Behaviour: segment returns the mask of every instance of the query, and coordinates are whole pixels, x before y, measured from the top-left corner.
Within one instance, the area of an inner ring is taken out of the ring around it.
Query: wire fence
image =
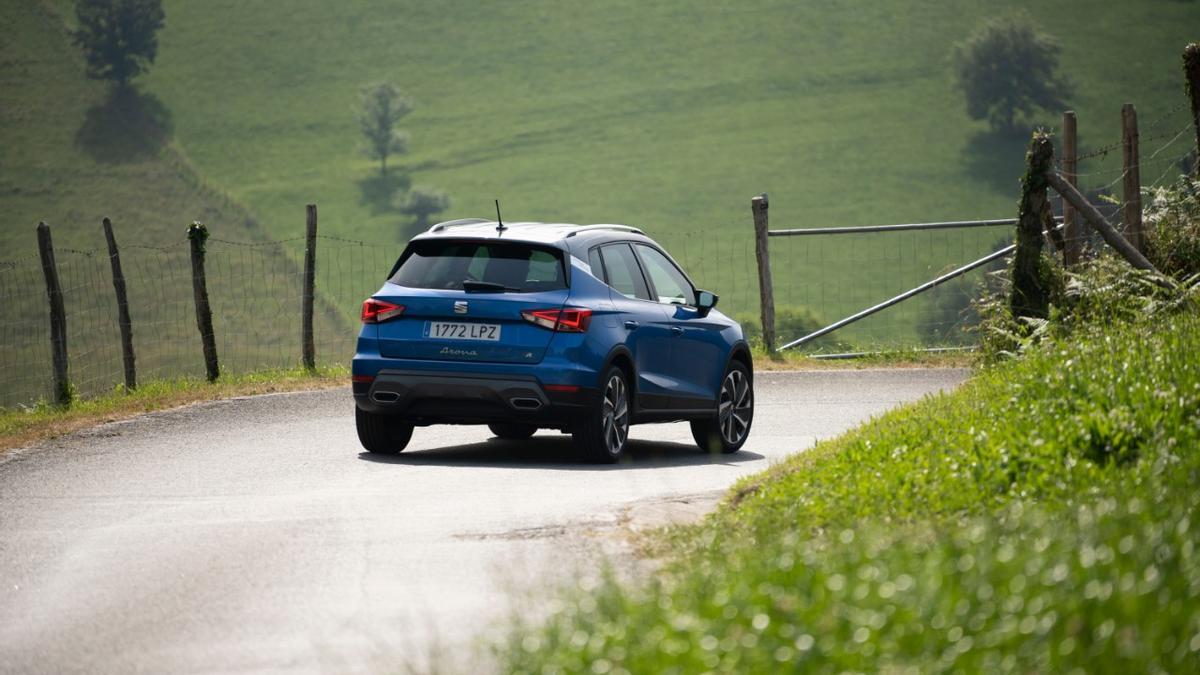
[[[783,344],[910,289],[1013,243],[1013,226],[771,237],[778,344]],[[206,264],[217,350],[223,372],[233,374],[300,364],[304,237],[262,242],[238,242],[213,236],[207,243]],[[184,238],[165,247],[127,245],[120,248],[129,297],[139,381],[204,376],[204,362],[196,323],[188,243]],[[816,352],[859,351],[908,347],[939,348],[973,344],[970,328],[979,321],[971,303],[995,284],[995,273],[1007,264],[1002,258],[804,346]],[[118,316],[107,250],[55,250],[66,310],[70,382],[79,396],[93,396],[118,389],[124,381]],[[0,263],[0,407],[8,408],[51,399],[53,385],[49,310],[40,258],[34,254]],[[347,364],[353,353],[360,301],[376,290],[403,247],[320,234],[317,238],[315,341],[318,364]],[[719,309],[742,322],[751,338],[759,334],[759,283],[753,230],[748,222],[725,227],[650,233],[684,266],[698,286],[721,295]],[[1189,112],[1179,105],[1144,127],[1139,169],[1144,190],[1142,208],[1153,211],[1155,188],[1174,182],[1194,159]],[[1111,222],[1118,222],[1127,202],[1113,196],[1130,169],[1113,165],[1108,155],[1122,146],[1119,142],[1081,152],[1076,176],[1080,188]],[[1079,229],[1085,257],[1095,255],[1104,245],[1089,227]],[[1061,200],[1051,192],[1057,215],[1061,215]]]
[[[206,269],[216,341],[222,372],[237,373],[298,366],[301,352],[301,308],[303,238],[250,243],[213,238],[206,243]],[[139,381],[205,376],[193,296],[188,242],[183,239],[168,247],[122,246],[120,253],[128,294]],[[57,249],[55,255],[66,310],[70,384],[78,395],[88,397],[112,391],[124,382],[117,308],[107,250]],[[0,264],[0,407],[27,405],[52,398],[50,319],[40,258],[36,254]],[[319,236],[316,284],[319,290],[314,315],[314,336],[320,363],[349,363],[357,331],[356,318],[361,301],[375,290],[401,250],[395,245],[381,245],[335,237]]]
[[[833,322],[873,306],[1013,243],[1014,225],[1001,226],[847,233],[844,228],[822,228],[826,233],[780,237],[775,229],[770,240],[778,344],[786,344]],[[980,321],[972,301],[1000,288],[995,273],[1005,268],[1008,260],[1002,258],[804,345],[804,350],[813,352],[869,351],[882,349],[955,347],[975,343],[972,328]],[[1080,188],[1104,216],[1121,230],[1122,211],[1130,204],[1121,186],[1134,168],[1140,173],[1139,212],[1154,212],[1157,189],[1176,183],[1196,162],[1192,121],[1185,101],[1141,127],[1139,160],[1130,168],[1120,164],[1122,140],[1079,153],[1076,177]],[[1077,216],[1080,225],[1076,239],[1084,260],[1098,256],[1105,246],[1101,237]],[[758,297],[738,296],[749,310],[741,316],[747,322],[757,322]],[[1054,215],[1062,217],[1062,198],[1051,190]]]

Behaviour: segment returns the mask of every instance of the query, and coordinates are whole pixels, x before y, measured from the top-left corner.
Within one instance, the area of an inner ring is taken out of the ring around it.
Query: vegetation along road
[[[630,508],[718,492],[738,479],[900,403],[959,385],[967,371],[914,369],[761,373],[755,426],[745,451],[713,458],[697,452],[685,424],[637,427],[630,462],[608,467],[574,463],[570,438],[546,431],[520,443],[493,440],[484,427],[419,428],[408,451],[387,460],[358,453],[349,392],[340,390],[262,396],[198,405],[114,423],[38,446],[8,452],[0,463],[0,672],[153,672],[318,669],[340,672],[390,670],[432,660],[444,668],[477,635],[521,605],[522,590],[550,598],[545,586],[595,564],[594,547],[616,542]]]

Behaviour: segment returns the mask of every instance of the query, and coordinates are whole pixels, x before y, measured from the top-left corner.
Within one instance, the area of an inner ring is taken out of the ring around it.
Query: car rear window
[[[537,292],[567,288],[562,252],[556,249],[526,244],[493,242],[440,240],[413,241],[402,255],[389,279],[391,283],[412,288],[463,290],[465,282],[484,282],[473,286],[468,283],[468,290],[505,290],[511,292]],[[497,285],[494,289],[487,288],[484,284]]]

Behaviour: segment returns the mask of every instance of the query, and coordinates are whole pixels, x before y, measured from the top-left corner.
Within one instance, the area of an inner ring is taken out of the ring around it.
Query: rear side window
[[[627,297],[651,300],[650,293],[632,249],[626,244],[615,244],[600,248],[606,274],[606,282],[613,288]]]
[[[600,252],[599,248],[594,248],[589,251],[589,263],[593,276],[601,280],[604,280],[604,271],[602,262],[600,256]]]
[[[563,259],[561,251],[526,244],[470,241],[425,240],[411,243],[398,262],[396,268],[389,279],[391,283],[412,288],[462,290],[465,282],[480,282],[497,285],[496,290],[506,290],[512,292],[537,292],[567,288]],[[470,290],[489,290],[473,286]]]

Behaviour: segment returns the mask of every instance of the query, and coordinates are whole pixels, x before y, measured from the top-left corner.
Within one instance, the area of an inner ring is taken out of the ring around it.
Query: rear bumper
[[[547,391],[536,377],[530,375],[433,372],[426,370],[381,369],[371,382],[355,382],[353,386],[356,405],[364,411],[401,416],[417,425],[438,424],[476,424],[494,422],[517,422],[549,427],[565,428],[584,411],[596,394],[595,388],[580,388],[576,391]]]

